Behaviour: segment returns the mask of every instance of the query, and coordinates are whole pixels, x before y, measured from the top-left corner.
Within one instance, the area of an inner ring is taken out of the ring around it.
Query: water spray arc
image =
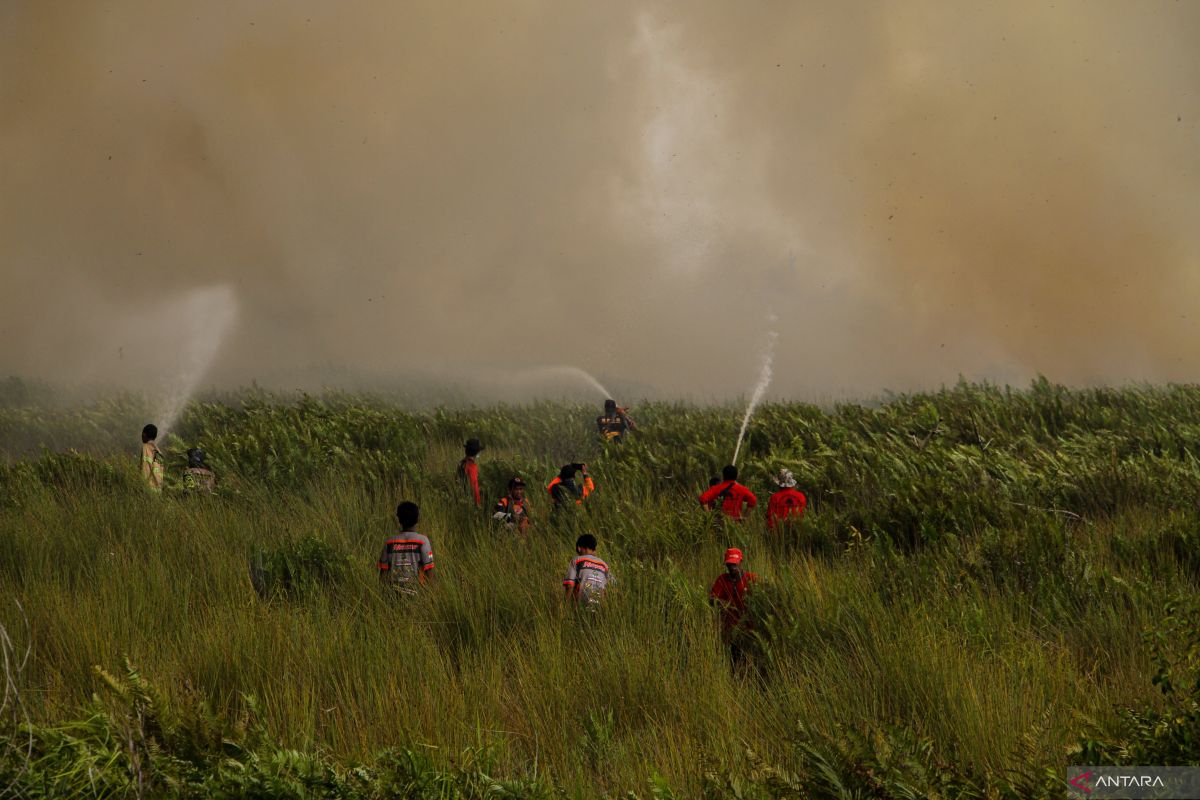
[[[218,285],[191,291],[181,302],[178,308],[172,310],[171,319],[182,328],[183,341],[178,351],[177,371],[168,377],[168,387],[156,414],[159,421],[160,436],[173,427],[200,381],[209,370],[237,316],[237,298],[229,285]]]
[[[762,359],[760,372],[758,380],[753,390],[740,428],[734,453],[730,463],[736,465],[740,450],[749,422],[754,411],[760,403],[769,385],[773,375],[773,359],[775,346],[778,336],[774,329],[775,317],[772,313],[768,320],[771,327],[768,333],[766,344]]]
[[[588,372],[578,367],[566,365],[533,368],[527,371],[530,376],[560,377],[582,382],[597,391],[605,399],[613,397],[607,388]]]

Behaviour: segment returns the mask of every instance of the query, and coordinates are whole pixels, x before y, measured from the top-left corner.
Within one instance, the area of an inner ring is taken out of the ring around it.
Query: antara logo
[[[1069,780],[1070,785],[1086,794],[1090,794],[1097,788],[1163,788],[1164,784],[1160,776],[1146,775],[1105,775],[1093,776],[1093,772],[1088,771]]]
[[[1089,771],[1072,778],[1069,782],[1071,786],[1087,794],[1091,794],[1093,790],[1088,782],[1093,772]]]
[[[1121,776],[1098,776],[1095,781],[1095,787],[1127,788],[1132,787],[1164,787],[1161,777],[1146,775],[1137,775],[1131,776],[1123,775]]]

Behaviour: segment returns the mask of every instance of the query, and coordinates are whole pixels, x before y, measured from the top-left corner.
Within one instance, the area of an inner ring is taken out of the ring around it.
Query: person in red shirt
[[[749,488],[737,482],[738,471],[735,465],[728,465],[722,469],[722,482],[710,487],[698,497],[701,505],[707,509],[713,509],[719,500],[721,510],[727,517],[736,521],[744,521],[746,518],[744,509],[751,509],[757,506],[757,498]]]
[[[473,438],[464,443],[465,456],[459,463],[457,471],[459,479],[476,506],[482,506],[482,501],[478,478],[479,470],[476,458],[484,448],[478,439]]]
[[[753,629],[752,621],[747,617],[746,600],[752,586],[759,578],[756,574],[744,571],[742,567],[743,553],[739,548],[730,548],[725,551],[724,561],[726,571],[716,579],[710,590],[709,603],[719,608],[722,633],[722,640],[729,648],[731,666],[735,669],[744,663],[747,653],[746,638]]]
[[[768,528],[773,531],[778,528],[784,529],[791,524],[798,523],[802,518],[806,508],[807,502],[806,496],[796,488],[797,482],[790,470],[782,469],[777,479],[779,490],[772,495],[768,501],[767,520]]]

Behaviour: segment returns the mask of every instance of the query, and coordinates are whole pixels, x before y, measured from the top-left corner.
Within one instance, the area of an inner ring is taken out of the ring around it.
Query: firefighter
[[[504,526],[507,530],[522,534],[526,533],[529,525],[528,502],[526,495],[526,482],[518,476],[514,476],[508,483],[508,494],[500,498],[493,510],[493,519]]]
[[[597,425],[600,436],[607,442],[620,443],[627,431],[637,429],[636,423],[628,416],[626,408],[619,407],[612,398],[605,401],[604,413],[597,418]]]
[[[746,509],[753,509],[757,504],[757,498],[749,488],[737,482],[738,471],[735,465],[729,465],[723,468],[721,482],[711,487],[699,496],[700,504],[707,509],[720,508],[727,518],[740,522],[747,520]]]
[[[474,503],[478,507],[482,505],[482,501],[478,478],[479,472],[477,458],[479,454],[484,448],[478,439],[472,438],[466,441],[464,445],[465,456],[459,463],[457,469],[458,478],[468,496]]]
[[[396,514],[402,532],[386,540],[377,565],[381,584],[393,588],[402,593],[415,594],[418,587],[430,581],[433,576],[434,563],[431,543],[428,537],[416,531],[419,515],[419,507],[414,502],[404,501],[397,507]]]
[[[714,581],[709,594],[709,602],[719,610],[722,642],[728,647],[731,666],[736,672],[744,663],[747,655],[747,647],[754,627],[746,608],[746,599],[758,577],[755,573],[744,571],[742,564],[744,556],[739,548],[730,548],[725,551],[724,561],[725,571]]]
[[[143,427],[141,438],[142,443],[141,462],[141,470],[143,478],[152,491],[161,492],[164,484],[165,468],[164,458],[156,443],[159,429],[153,424],[148,424]]]
[[[578,607],[588,608],[593,610],[598,607],[609,584],[614,582],[609,566],[601,559],[595,555],[598,544],[595,536],[591,534],[582,534],[576,541],[576,556],[571,562],[563,583],[566,599]]]
[[[205,462],[205,452],[197,447],[187,450],[188,466],[183,475],[184,488],[187,493],[213,494],[215,487],[215,474]]]
[[[783,529],[794,523],[798,523],[803,517],[807,504],[807,497],[796,488],[797,482],[791,471],[783,468],[776,479],[779,490],[770,497],[768,502],[767,519],[768,528],[773,531],[778,528]]]
[[[595,484],[589,474],[587,465],[582,463],[573,463],[562,466],[559,475],[550,481],[546,488],[555,509],[561,509],[572,505],[581,506],[595,488]],[[582,483],[576,483],[575,478],[576,473],[582,473]]]

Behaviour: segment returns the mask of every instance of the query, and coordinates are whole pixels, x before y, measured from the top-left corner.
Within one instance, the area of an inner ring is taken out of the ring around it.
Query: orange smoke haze
[[[128,385],[176,373],[185,353],[216,351],[202,383],[402,385],[407,374],[500,382],[542,365],[575,364],[619,385],[702,398],[742,394],[756,378],[769,312],[779,318],[773,394],[801,397],[933,386],[962,376],[1020,383],[1039,372],[1061,382],[1192,381],[1200,374],[1200,251],[1196,224],[1200,184],[1200,3],[942,3],[675,3],[216,2],[11,0],[0,8],[0,373]],[[193,348],[196,337],[218,338],[218,347]]]

